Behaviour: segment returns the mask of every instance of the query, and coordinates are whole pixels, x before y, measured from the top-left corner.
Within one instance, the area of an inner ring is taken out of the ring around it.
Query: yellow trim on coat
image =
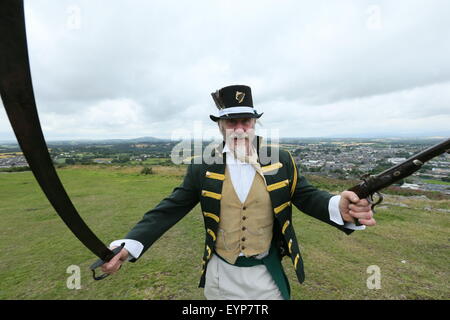
[[[286,180],[275,183],[267,186],[267,190],[270,192],[278,189],[289,185],[289,180],[286,179]]]
[[[279,206],[275,208],[274,209],[275,214],[277,214],[284,210],[287,207],[291,205],[291,201],[287,201],[289,202],[286,202]]]
[[[207,232],[213,239],[213,241],[216,241],[216,236],[214,232],[210,229],[208,227]]]
[[[295,191],[295,187],[296,189],[298,175],[296,165],[294,160],[291,154],[288,152],[290,156],[293,166],[294,170],[294,174],[293,181],[291,188],[291,197],[292,197]]]
[[[297,269],[297,265],[299,258],[299,254],[297,254],[294,261],[294,269],[296,270]]]
[[[284,224],[282,228],[282,234],[284,234],[287,227],[289,226],[290,222],[288,219]]]
[[[262,172],[265,173],[281,168],[283,165],[282,163],[278,162],[270,165],[264,166],[261,167]]]
[[[202,190],[201,194],[203,195],[201,196],[213,198],[219,200],[221,199],[221,194],[216,193],[204,190]]]
[[[217,222],[218,224],[220,220],[220,218],[218,216],[212,213],[207,212],[203,212],[204,216],[207,217],[211,218]]]
[[[215,179],[223,181],[225,179],[225,175],[223,174],[216,173],[208,171],[206,171],[205,176],[208,178]]]

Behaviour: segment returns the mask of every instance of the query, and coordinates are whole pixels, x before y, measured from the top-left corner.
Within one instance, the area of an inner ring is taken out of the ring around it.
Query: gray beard
[[[235,146],[233,145],[229,147],[232,151],[236,159],[240,160],[242,162],[252,164],[256,164],[257,162],[257,154],[255,148],[252,143],[249,143],[249,150],[247,150],[246,143],[246,139],[238,139],[236,144]]]

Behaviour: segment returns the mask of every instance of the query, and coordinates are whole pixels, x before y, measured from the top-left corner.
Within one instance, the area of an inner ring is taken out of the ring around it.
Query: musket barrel
[[[410,163],[414,164],[414,166],[407,166],[413,168],[417,168],[411,174],[420,169],[421,166],[426,162],[446,152],[450,152],[450,138],[444,141],[430,147],[412,156],[403,162],[383,171],[375,176],[383,176],[391,172],[395,172],[401,169],[405,169],[405,164]],[[398,181],[399,180],[404,177],[399,177]]]
[[[370,197],[375,193],[410,175],[419,170],[423,165],[425,163],[433,158],[446,152],[450,154],[450,139],[447,140],[432,146],[409,158],[401,163],[394,166],[374,176],[370,176],[366,179],[358,184],[348,189],[348,190],[356,193],[360,199]],[[355,221],[356,225],[359,225],[358,221]]]

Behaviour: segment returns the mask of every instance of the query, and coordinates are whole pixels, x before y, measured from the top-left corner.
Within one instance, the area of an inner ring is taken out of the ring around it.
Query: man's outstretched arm
[[[111,243],[111,247],[119,246],[121,242],[125,242],[125,247],[122,252],[109,262],[102,266],[102,271],[106,273],[112,273],[116,272],[124,261],[128,260],[134,262],[158,239],[169,229],[179,221],[197,205],[199,201],[198,183],[195,182],[194,165],[189,165],[183,183],[174,189],[171,195],[162,200],[155,208],[145,213],[143,217],[130,231],[123,240],[117,240]]]
[[[369,226],[376,225],[370,205],[366,199],[359,199],[355,193],[349,191],[345,191],[340,194],[335,196],[325,191],[319,190],[310,184],[304,176],[299,172],[292,156],[289,169],[293,176],[295,172],[297,178],[297,183],[295,187],[292,191],[292,202],[298,209],[307,214],[322,221],[338,228],[348,234],[352,233],[355,230],[362,230],[366,226],[355,226],[354,219],[358,219],[361,224]]]

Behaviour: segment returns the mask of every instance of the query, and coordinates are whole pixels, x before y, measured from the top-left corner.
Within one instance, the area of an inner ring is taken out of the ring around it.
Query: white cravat
[[[226,144],[223,149],[223,153],[226,153],[226,163],[230,176],[233,186],[241,202],[244,203],[250,190],[251,186],[253,182],[256,171],[252,164],[246,163],[239,160],[235,158],[232,152]]]

